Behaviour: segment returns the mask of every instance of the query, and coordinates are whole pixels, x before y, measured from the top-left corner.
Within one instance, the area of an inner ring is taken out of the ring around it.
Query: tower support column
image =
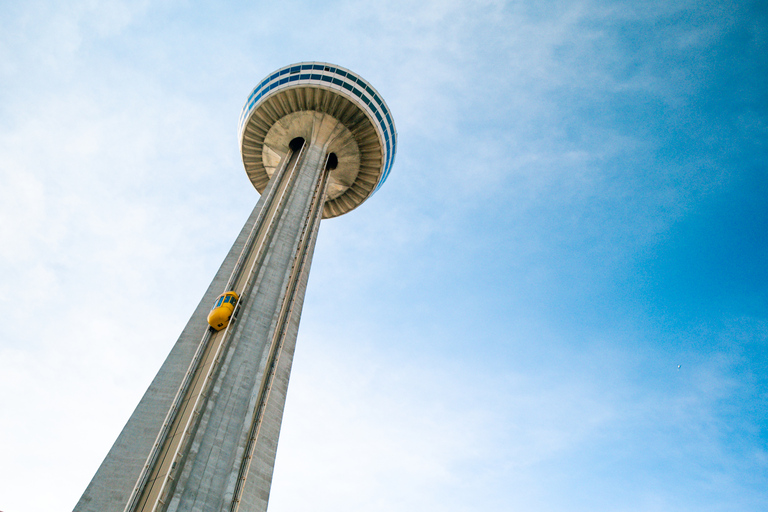
[[[177,490],[168,499],[168,511],[207,510],[237,510],[260,511],[266,509],[285,399],[312,254],[320,222],[327,174],[324,170],[326,156],[319,147],[307,144],[302,149],[293,169],[288,167],[274,186],[278,188],[274,200],[283,202],[271,206],[257,235],[248,263],[252,262],[252,270],[244,272],[234,289],[241,295],[240,309],[230,328],[224,331],[227,347],[222,351],[218,367],[214,370],[204,404],[199,410],[200,418],[180,471],[174,481]]]
[[[185,377],[179,381],[176,400],[169,404],[166,396],[165,429],[155,423],[156,432],[144,430],[141,441],[144,447],[155,441],[143,461],[115,444],[74,511],[154,512],[165,511],[234,511],[239,510],[258,511],[266,510],[280,427],[303,301],[327,185],[326,156],[322,146],[306,144],[287,156],[278,176],[271,182],[250,220],[253,224],[240,255],[239,275],[230,275],[230,286],[240,297],[233,319],[225,330],[214,332],[201,327],[196,355],[187,359],[175,358],[172,368],[163,367],[160,373],[175,373],[177,382],[180,367],[186,366]],[[117,489],[101,478],[99,473],[123,471],[135,475],[139,471],[126,497],[127,481]],[[148,415],[140,405],[124,429],[124,433],[140,430]],[[234,247],[224,265],[237,274],[237,265],[232,263]],[[209,305],[218,293],[225,291],[223,286],[212,294]],[[204,318],[208,308],[196,313]],[[157,403],[150,412],[157,416]],[[200,317],[189,322],[199,324]],[[158,401],[145,396],[144,401]]]

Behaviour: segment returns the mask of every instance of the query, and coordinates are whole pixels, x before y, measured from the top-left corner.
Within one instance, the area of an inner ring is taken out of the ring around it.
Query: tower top
[[[375,89],[365,80],[345,68],[323,62],[304,62],[280,68],[262,80],[250,94],[243,108],[239,122],[239,140],[244,166],[253,185],[262,194],[278,164],[289,151],[290,142],[300,136],[312,145],[320,146],[328,154],[334,153],[338,162],[330,174],[323,214],[324,218],[335,217],[356,208],[382,186],[392,167],[396,150],[397,133],[389,108]]]

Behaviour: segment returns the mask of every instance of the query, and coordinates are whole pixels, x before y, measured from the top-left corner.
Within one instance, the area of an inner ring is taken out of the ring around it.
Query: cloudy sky
[[[768,509],[768,12],[766,2],[624,0],[307,2],[101,1],[0,1],[0,306],[5,313],[0,329],[0,511],[43,512],[71,510],[164,359],[259,196],[241,168],[236,122],[249,91],[270,71],[295,61],[320,60],[350,68],[372,82],[391,107],[399,134],[398,154],[389,180],[365,205],[343,217],[322,222],[306,299],[270,500],[270,512],[679,511],[763,511]]]

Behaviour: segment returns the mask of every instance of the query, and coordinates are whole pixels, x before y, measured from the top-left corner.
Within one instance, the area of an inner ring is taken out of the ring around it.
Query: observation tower
[[[357,207],[383,185],[393,165],[397,135],[391,114],[384,100],[368,82],[347,69],[325,63],[307,62],[281,68],[262,80],[250,94],[239,119],[239,139],[245,171],[261,196],[184,330],[73,511],[78,512],[144,512],[187,511],[244,512],[266,511],[279,434],[301,311],[320,219],[338,216]]]

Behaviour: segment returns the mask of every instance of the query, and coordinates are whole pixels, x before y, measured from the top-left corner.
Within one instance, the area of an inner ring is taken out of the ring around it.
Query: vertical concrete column
[[[314,211],[311,207],[321,179],[325,155],[320,147],[310,145],[303,158],[283,209],[275,212],[275,225],[263,263],[253,270],[256,274],[250,292],[246,293],[232,334],[215,374],[205,405],[171,494],[167,499],[168,511],[221,511],[233,509],[252,511],[266,510],[284,403],[311,257],[319,221],[312,225],[312,217],[322,206],[322,199]],[[250,449],[256,456],[252,464],[243,464],[244,458],[251,456],[248,448],[257,411],[261,411],[261,423],[257,436]],[[269,393],[264,393],[272,359],[277,363]],[[279,328],[284,330],[278,355],[271,353]],[[280,323],[280,313],[287,306],[291,311],[286,330]],[[294,271],[300,272],[298,285],[289,288]],[[310,242],[302,244],[302,237],[309,226]],[[295,261],[304,262],[301,268],[295,269]],[[242,491],[237,495],[238,481]],[[240,498],[233,508],[234,498]]]
[[[74,508],[74,512],[123,512],[128,500],[161,428],[165,417],[201,340],[202,335],[208,327],[206,317],[215,298],[222,292],[251,231],[259,211],[263,206],[266,192],[256,205],[171,351],[78,502]]]

